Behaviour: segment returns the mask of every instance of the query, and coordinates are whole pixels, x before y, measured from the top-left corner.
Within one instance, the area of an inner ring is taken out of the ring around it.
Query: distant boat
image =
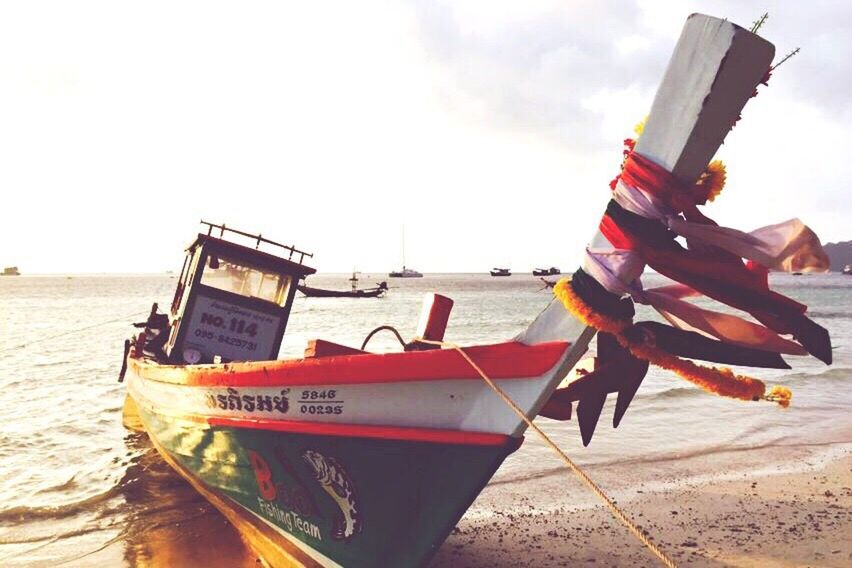
[[[405,267],[405,232],[403,227],[402,240],[402,271],[392,271],[387,275],[391,278],[419,278],[423,277],[423,274],[415,270]]]
[[[795,276],[799,276],[804,275],[802,274],[804,273],[796,271],[798,272],[793,272],[792,275]]]
[[[491,277],[506,277],[511,276],[511,272],[509,268],[494,268],[490,271]]]
[[[423,277],[423,274],[415,270],[407,268],[404,265],[402,271],[393,271],[388,274],[390,278],[419,278]]]
[[[385,294],[388,289],[387,283],[383,281],[376,287],[365,289],[357,289],[358,280],[356,271],[349,280],[352,283],[351,290],[332,290],[310,287],[306,285],[297,285],[297,289],[303,294],[308,297],[345,298],[370,298],[379,297]]]
[[[370,298],[382,296],[388,289],[386,282],[381,282],[377,287],[368,289],[348,290],[330,290],[311,287],[304,285],[297,285],[297,289],[307,297],[323,297],[356,298]]]
[[[13,266],[9,267],[5,267],[2,273],[2,276],[19,276],[21,275],[18,268],[19,267]]]
[[[561,273],[560,269],[556,267],[552,267],[548,268],[537,268],[533,270],[533,276],[543,276],[560,275]]]
[[[852,264],[846,264],[842,270],[842,274],[847,275],[852,275]]]

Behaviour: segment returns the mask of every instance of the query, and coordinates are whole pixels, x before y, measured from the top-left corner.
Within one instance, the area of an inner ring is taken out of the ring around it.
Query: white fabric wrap
[[[600,246],[586,249],[582,268],[608,291],[619,296],[630,295],[636,302],[650,305],[675,327],[695,332],[727,342],[752,348],[793,355],[806,355],[807,351],[798,343],[784,338],[765,326],[728,314],[703,309],[680,298],[699,295],[696,291],[682,284],[643,291],[641,276],[645,265],[640,255],[633,251]],[[829,261],[816,234],[798,219],[794,219],[747,233],[735,229],[686,221],[648,192],[625,183],[623,179],[618,180],[612,198],[624,209],[646,218],[659,220],[676,234],[689,240],[692,245],[715,247],[756,262],[769,269],[790,272],[823,271],[828,269]]]
[[[829,260],[816,234],[797,218],[746,233],[732,228],[690,222],[675,214],[646,191],[629,185],[620,178],[614,191],[614,200],[625,209],[646,218],[659,220],[676,234],[698,243],[719,248],[746,259],[754,261],[771,270],[794,272],[827,271],[829,266]]]

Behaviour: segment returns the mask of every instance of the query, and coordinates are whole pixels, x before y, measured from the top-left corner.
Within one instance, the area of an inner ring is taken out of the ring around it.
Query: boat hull
[[[508,454],[518,448],[522,439],[504,436],[485,443],[462,444],[281,432],[251,427],[217,426],[193,419],[158,412],[142,403],[137,405],[139,417],[155,446],[168,462],[238,526],[251,545],[272,565],[333,566],[423,566],[431,557]]]
[[[125,406],[125,425],[144,429],[167,462],[234,523],[256,553],[273,566],[424,566],[501,464],[521,444],[525,425],[488,386],[466,360],[452,349],[395,353],[340,355],[292,360],[168,366],[131,352],[127,359],[128,402]],[[465,352],[529,415],[534,416],[585,349],[588,338],[581,336],[576,344],[555,340],[526,344],[519,341],[465,348]]]

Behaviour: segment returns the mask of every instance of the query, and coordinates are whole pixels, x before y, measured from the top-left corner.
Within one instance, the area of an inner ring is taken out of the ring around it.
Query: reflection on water
[[[202,566],[215,568],[256,567],[259,561],[245,545],[236,531],[222,516],[167,465],[151,446],[145,434],[131,433],[123,439],[128,452],[133,454],[118,485],[96,502],[91,502],[79,507],[63,508],[38,514],[3,515],[0,525],[3,535],[0,539],[0,566],[117,566],[163,568]]]
[[[22,277],[0,280],[0,566],[256,566],[256,561],[226,520],[160,459],[143,435],[129,434],[120,423],[125,386],[116,382],[125,337],[134,330],[128,325],[115,323],[15,350],[16,346],[132,313],[146,314],[154,300],[168,306],[176,280],[167,276],[117,277]],[[769,383],[787,384],[794,390],[793,406],[786,411],[769,404],[743,403],[706,395],[664,372],[650,372],[618,431],[608,426],[611,403],[605,411],[590,448],[582,448],[575,422],[542,421],[542,425],[582,465],[609,462],[649,461],[722,449],[798,443],[819,443],[852,439],[852,295],[852,278],[836,275],[797,277],[771,275],[779,291],[809,305],[816,321],[831,330],[836,364],[830,369],[815,361],[790,358],[793,371],[770,370],[758,372]],[[387,297],[380,300],[297,298],[281,354],[299,356],[307,339],[319,337],[356,347],[375,326],[392,323],[406,338],[414,335],[423,292],[441,291],[456,300],[446,339],[463,344],[502,341],[517,334],[550,300],[539,281],[528,274],[496,279],[471,275],[427,276],[421,279],[394,281]],[[520,450],[508,458],[495,477],[502,483],[543,474],[555,467],[546,448],[529,436]],[[317,287],[346,288],[349,275],[310,277]],[[377,350],[399,349],[392,338],[378,335],[370,347]],[[364,287],[387,276],[362,276]]]
[[[256,567],[256,559],[245,546],[234,528],[210,505],[164,463],[144,439],[146,449],[131,468],[122,484],[126,489],[122,492],[127,508],[127,526],[120,540],[123,547],[123,557],[128,566],[160,568],[180,566]],[[133,434],[133,438],[141,441],[144,435]]]

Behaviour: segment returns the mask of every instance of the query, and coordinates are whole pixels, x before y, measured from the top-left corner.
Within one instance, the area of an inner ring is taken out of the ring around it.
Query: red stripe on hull
[[[475,370],[453,349],[381,354],[370,354],[309,359],[232,363],[220,365],[163,365],[130,357],[129,366],[142,378],[155,381],[198,386],[294,386],[379,383],[457,379],[481,379]],[[464,350],[492,379],[506,379],[538,377],[552,369],[563,355],[570,344],[566,342],[552,342],[529,346],[515,341],[501,344],[469,347]]]
[[[221,417],[209,417],[206,422],[212,426],[221,426],[317,435],[400,440],[433,443],[467,445],[500,446],[505,445],[507,441],[514,440],[510,436],[499,434],[420,428],[411,428],[387,426],[374,426],[270,420]]]

